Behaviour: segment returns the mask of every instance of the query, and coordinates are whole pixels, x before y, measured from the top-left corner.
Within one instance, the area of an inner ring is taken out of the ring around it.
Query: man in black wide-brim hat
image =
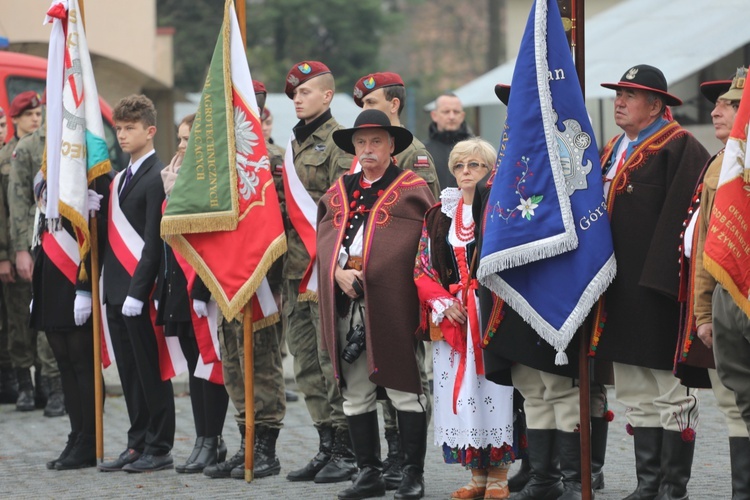
[[[417,338],[414,334],[419,327],[419,300],[413,277],[414,262],[421,234],[423,216],[435,201],[426,182],[412,171],[404,171],[394,165],[391,157],[412,144],[412,134],[403,127],[393,126],[383,111],[368,109],[359,114],[353,128],[333,131],[333,140],[340,149],[356,155],[362,167],[361,171],[341,177],[319,201],[317,223],[317,253],[322,344],[328,350],[338,385],[344,399],[343,408],[348,423],[359,472],[352,486],[339,493],[338,499],[356,499],[383,496],[386,488],[382,471],[376,399],[385,392],[396,409],[403,459],[403,477],[395,494],[396,499],[421,498],[424,494],[423,473],[427,431],[426,396],[423,392],[416,352]]]
[[[686,486],[691,473],[698,402],[695,390],[682,386],[672,372],[680,319],[680,307],[678,301],[680,265],[678,251],[681,241],[682,224],[690,207],[693,190],[710,155],[702,145],[673,119],[668,106],[679,106],[683,101],[668,92],[666,78],[658,68],[644,64],[630,67],[617,83],[603,83],[603,87],[615,90],[614,119],[624,133],[611,139],[604,149],[601,160],[618,272],[598,307],[591,348],[596,358],[613,362],[617,399],[628,408],[626,416],[634,437],[637,489],[626,499],[687,498]]]

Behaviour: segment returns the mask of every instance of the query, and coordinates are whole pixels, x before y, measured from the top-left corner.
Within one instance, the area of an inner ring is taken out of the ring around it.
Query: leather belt
[[[345,269],[354,269],[360,271],[362,270],[363,264],[363,259],[360,257],[349,257],[346,263]]]

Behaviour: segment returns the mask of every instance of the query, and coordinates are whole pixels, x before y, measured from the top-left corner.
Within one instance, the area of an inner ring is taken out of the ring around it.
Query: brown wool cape
[[[419,326],[419,302],[413,278],[414,266],[424,215],[436,201],[425,181],[411,171],[404,171],[392,182],[375,203],[364,226],[363,265],[365,300],[365,327],[367,335],[366,353],[370,380],[378,386],[418,394],[422,393],[420,377],[415,354],[416,342],[415,332]],[[336,332],[336,298],[342,294],[334,279],[334,269],[344,233],[344,222],[348,220],[350,201],[347,194],[347,187],[358,183],[362,173],[341,177],[322,198],[318,206],[317,229],[317,262],[319,274],[319,300],[323,343],[331,358],[338,385],[346,384],[341,375],[340,345]]]

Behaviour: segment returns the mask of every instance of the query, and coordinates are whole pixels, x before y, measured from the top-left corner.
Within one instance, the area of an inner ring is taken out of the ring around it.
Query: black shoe
[[[332,483],[350,481],[357,472],[357,467],[352,449],[350,433],[348,428],[340,427],[335,429],[334,443],[330,461],[317,473],[314,479],[315,483]]]
[[[55,469],[59,471],[86,468],[96,466],[96,444],[94,435],[79,433],[75,444],[67,457],[57,461]]]
[[[173,459],[170,453],[158,456],[144,453],[138,460],[124,466],[122,470],[131,473],[138,473],[159,471],[173,468]]]
[[[64,449],[58,457],[54,460],[48,461],[46,464],[46,468],[50,470],[54,470],[57,462],[67,457],[70,452],[75,445],[78,434],[77,432],[71,432],[68,436],[68,440]]]
[[[18,385],[15,371],[11,368],[0,369],[0,404],[15,404],[18,398]]]
[[[382,471],[375,467],[365,467],[358,473],[357,477],[352,484],[352,486],[342,491],[338,495],[338,500],[359,500],[369,498],[385,496],[386,488],[385,482],[382,475]]]
[[[16,375],[18,383],[18,398],[16,402],[16,411],[32,411],[36,408],[35,404],[34,389],[31,379],[30,369],[26,368],[27,369],[16,369]]]
[[[202,473],[207,466],[215,465],[226,458],[226,448],[220,435],[215,437],[205,437],[203,440],[202,447],[194,461],[184,467],[184,473]],[[220,450],[223,446],[223,456],[220,456]]]
[[[328,426],[322,426],[317,428],[319,435],[319,452],[302,468],[291,472],[286,476],[287,480],[296,482],[299,481],[313,481],[317,475],[330,460],[331,456],[334,438],[334,432],[332,427]]]
[[[226,448],[224,440],[222,438],[223,456],[221,455],[222,451],[220,447],[219,455],[220,461],[214,465],[206,466],[203,470],[203,475],[213,478],[229,478],[233,469],[241,465],[244,466],[245,456],[245,426],[242,424],[238,424],[239,431],[241,436],[241,444],[239,449],[235,455],[225,461],[226,455]]]
[[[118,471],[122,470],[124,466],[132,463],[136,461],[141,457],[141,453],[131,448],[129,448],[120,454],[117,459],[109,462],[105,462],[97,466],[98,470],[104,472]]]
[[[198,456],[202,448],[204,439],[206,439],[202,436],[198,436],[195,441],[193,450],[184,464],[174,466],[177,473],[184,473],[186,472],[185,468],[194,462]]]
[[[295,393],[291,391],[287,390],[285,390],[285,396],[286,402],[296,402],[299,400],[299,396]]]
[[[276,443],[279,432],[279,428],[270,428],[263,426],[257,426],[255,436],[253,475],[254,478],[262,478],[280,474],[280,462],[276,454]],[[231,477],[237,479],[237,468],[232,470]],[[241,473],[240,479],[244,479],[244,464],[240,467]]]
[[[66,411],[61,379],[60,376],[52,378],[46,378],[46,383],[49,392],[43,414],[47,417],[57,417],[65,415]]]

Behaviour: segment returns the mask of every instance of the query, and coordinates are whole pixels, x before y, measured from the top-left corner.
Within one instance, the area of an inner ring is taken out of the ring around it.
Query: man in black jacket
[[[448,168],[448,158],[454,144],[474,136],[465,121],[465,113],[459,98],[450,91],[439,96],[435,102],[435,108],[431,113],[432,122],[429,129],[429,140],[425,145],[433,159],[439,182],[440,188],[451,187],[457,187],[456,180]]]

